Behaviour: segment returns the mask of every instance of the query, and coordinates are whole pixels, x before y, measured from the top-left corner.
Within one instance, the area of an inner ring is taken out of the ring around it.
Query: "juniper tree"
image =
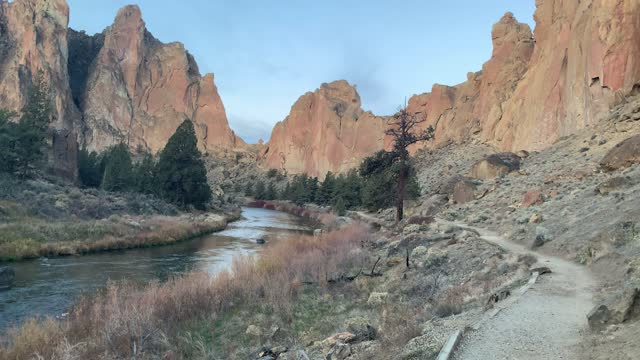
[[[187,118],[177,129],[160,154],[156,172],[161,197],[181,207],[186,208],[192,206],[197,209],[204,210],[212,197],[211,190],[208,184],[205,164],[201,154],[197,147],[197,140],[193,123]]]
[[[425,130],[420,130],[419,125],[426,121],[426,116],[421,113],[410,113],[405,106],[398,111],[390,120],[385,134],[391,137],[394,143],[393,148],[394,171],[396,175],[396,222],[402,221],[404,214],[403,207],[406,194],[406,189],[411,170],[409,147],[420,142],[431,141],[434,137],[435,130],[430,126]]]

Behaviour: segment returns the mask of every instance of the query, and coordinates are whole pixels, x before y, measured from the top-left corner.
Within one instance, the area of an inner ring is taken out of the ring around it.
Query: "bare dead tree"
[[[422,113],[409,113],[405,104],[389,121],[385,134],[393,138],[394,142],[393,152],[396,158],[397,170],[396,209],[396,222],[400,222],[404,216],[403,206],[406,193],[406,188],[411,170],[409,148],[410,146],[418,143],[433,140],[435,133],[434,128],[430,126],[423,130],[418,126],[426,121],[426,115]]]

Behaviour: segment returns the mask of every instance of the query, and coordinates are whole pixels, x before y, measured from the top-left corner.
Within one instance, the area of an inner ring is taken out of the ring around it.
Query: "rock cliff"
[[[593,124],[606,117],[611,106],[624,97],[640,90],[640,27],[640,2],[633,0],[589,0],[585,1],[551,0],[537,0],[535,35],[531,33],[529,27],[516,21],[509,12],[494,26],[492,34],[494,49],[491,59],[485,63],[481,72],[468,74],[468,81],[453,87],[434,85],[432,92],[411,97],[408,110],[426,113],[428,120],[424,126],[431,125],[436,129],[436,146],[473,139],[507,150],[541,150],[552,144],[558,139]]]
[[[153,152],[162,149],[171,135],[185,118],[193,119],[201,149],[208,151],[218,148],[232,148],[244,144],[229,127],[224,107],[216,88],[213,74],[200,75],[197,64],[181,43],[165,44],[154,38],[147,30],[139,8],[135,6],[128,6],[119,10],[113,25],[106,29],[103,35],[104,39],[95,38],[72,42],[90,50],[95,43],[102,44],[86,75],[86,80],[79,79],[73,82],[85,88],[79,102],[84,118],[84,141],[90,149],[101,149],[122,141],[127,142],[132,149],[140,146]]]
[[[291,174],[305,173],[323,178],[328,171],[339,172],[357,166],[364,157],[384,147],[384,132],[386,124],[384,119],[362,110],[360,97],[355,88],[345,81],[336,81],[328,84],[322,84],[320,88],[299,98],[293,106],[287,118],[275,125],[269,142],[263,152],[263,162],[267,167],[287,170]]]

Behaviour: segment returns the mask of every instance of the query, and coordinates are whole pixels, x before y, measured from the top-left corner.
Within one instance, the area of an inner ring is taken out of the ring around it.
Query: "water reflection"
[[[164,247],[123,251],[77,257],[42,259],[14,264],[16,272],[15,286],[11,289],[0,293],[0,329],[35,315],[54,315],[62,313],[69,307],[75,298],[83,293],[92,292],[104,286],[108,280],[117,280],[126,279],[139,282],[146,282],[157,279],[164,280],[173,275],[198,270],[214,273],[228,267],[235,256],[242,254],[253,254],[262,247],[255,242],[258,238],[267,238],[271,242],[276,242],[283,237],[298,232],[310,232],[309,223],[302,219],[285,213],[260,209],[243,208],[243,219],[232,224],[224,231],[208,236],[190,241]]]

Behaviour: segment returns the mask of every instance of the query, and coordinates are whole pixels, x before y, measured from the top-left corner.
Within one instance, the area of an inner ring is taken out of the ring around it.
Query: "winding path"
[[[536,253],[521,245],[513,243],[492,232],[460,224],[437,220],[441,223],[450,224],[478,233],[483,240],[501,247],[510,252],[523,255],[534,255],[538,260],[537,266],[548,266],[554,273],[542,276],[521,298],[517,296],[501,305],[501,310],[480,322],[474,330],[465,334],[461,343],[452,359],[463,360],[507,359],[511,360],[530,359],[563,359],[576,360],[580,359],[580,347],[583,335],[588,329],[586,316],[593,306],[592,300],[595,283],[587,268],[560,258]]]

